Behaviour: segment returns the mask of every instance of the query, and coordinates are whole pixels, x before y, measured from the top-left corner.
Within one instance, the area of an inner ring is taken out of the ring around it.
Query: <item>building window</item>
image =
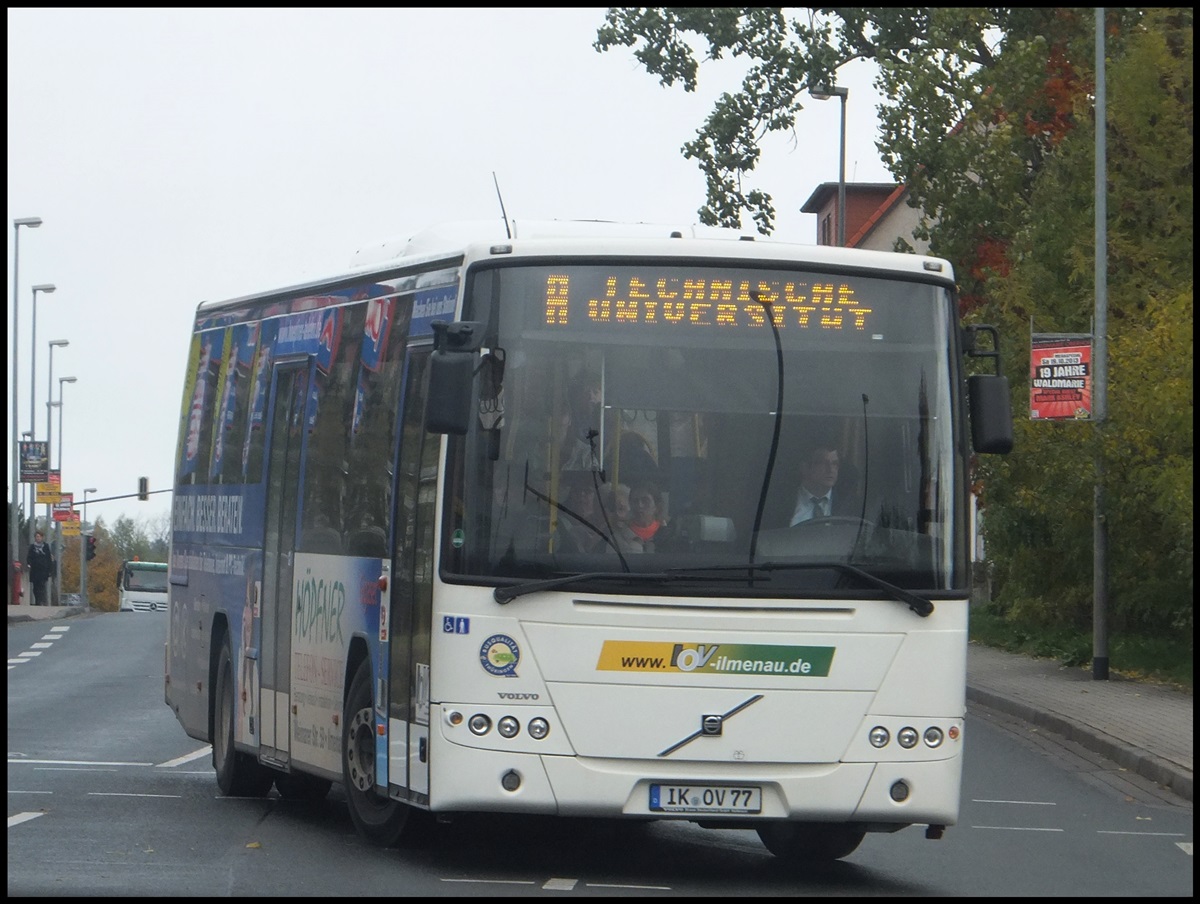
[[[821,221],[820,228],[819,244],[826,245],[833,245],[833,233],[832,214],[830,213],[824,216]]]

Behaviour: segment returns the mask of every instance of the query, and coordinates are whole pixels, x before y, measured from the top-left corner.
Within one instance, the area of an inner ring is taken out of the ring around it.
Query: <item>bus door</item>
[[[284,764],[290,759],[289,728],[289,694],[291,649],[293,573],[302,462],[312,364],[311,359],[276,364],[270,403],[270,431],[268,436],[266,505],[264,534],[260,648],[261,690],[260,700],[262,753],[265,759]]]
[[[389,702],[389,759],[388,780],[391,791],[409,801],[428,802],[429,758],[430,661],[435,513],[440,436],[425,432],[423,424],[430,349],[418,348],[409,351],[401,405],[401,427],[394,499],[393,552],[390,587]]]

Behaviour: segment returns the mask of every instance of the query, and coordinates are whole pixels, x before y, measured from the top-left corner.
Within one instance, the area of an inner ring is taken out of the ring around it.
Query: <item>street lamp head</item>
[[[70,345],[69,340],[61,339],[54,340],[49,340],[49,345],[52,347],[64,347]]]
[[[56,291],[56,286],[53,284],[40,284],[32,286],[33,293],[41,292],[46,293],[52,293]]]
[[[43,220],[39,217],[25,217],[23,218],[14,218],[13,222],[15,227],[25,226],[33,228],[41,227]]]
[[[97,488],[92,487],[90,488],[86,488],[82,491],[86,494],[95,493],[93,492],[98,492]]]
[[[66,377],[59,377],[60,387],[60,394],[61,392],[61,383],[73,383],[77,381],[77,378],[74,376],[70,376]]]
[[[823,85],[810,88],[810,95],[816,99],[821,100],[827,100],[833,97],[839,97],[845,100],[848,96],[848,88],[837,86],[832,87]]]

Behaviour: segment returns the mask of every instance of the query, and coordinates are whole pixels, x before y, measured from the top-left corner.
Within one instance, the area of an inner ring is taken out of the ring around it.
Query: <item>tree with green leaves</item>
[[[1095,10],[1060,8],[755,8],[611,8],[597,34],[597,51],[625,48],[665,85],[696,91],[702,63],[732,57],[745,63],[740,91],[723,94],[682,154],[698,163],[706,179],[707,195],[698,217],[705,224],[740,227],[744,213],[767,235],[775,220],[772,196],[763,190],[743,191],[743,179],[756,168],[763,140],[774,131],[801,132],[800,99],[813,87],[836,84],[839,69],[859,59],[878,65],[880,157],[923,216],[914,238],[929,240],[931,252],[954,261],[966,319],[998,324],[1008,339],[1006,359],[1016,413],[1028,405],[1029,355],[1024,340],[1032,326],[1039,332],[1089,332],[1094,302]],[[1015,616],[1083,628],[1091,613],[1093,466],[1098,441],[1105,463],[1115,628],[1191,634],[1192,458],[1192,11],[1123,8],[1105,10],[1108,177],[1109,421],[1103,426],[1017,421],[1017,448],[1009,457],[979,462],[986,492],[989,553],[996,565],[996,592]]]

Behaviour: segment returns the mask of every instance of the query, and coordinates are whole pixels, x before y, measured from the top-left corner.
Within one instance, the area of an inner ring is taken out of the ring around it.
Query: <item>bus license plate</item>
[[[651,784],[649,795],[649,810],[659,812],[688,813],[761,813],[761,788],[757,786],[730,786],[663,784]]]

